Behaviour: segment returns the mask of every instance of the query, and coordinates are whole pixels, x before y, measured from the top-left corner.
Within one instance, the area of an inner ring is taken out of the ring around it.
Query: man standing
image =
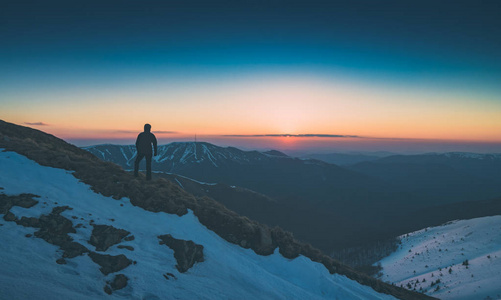
[[[154,149],[154,156],[158,155],[157,154],[157,142],[156,138],[154,134],[150,132],[151,130],[151,124],[144,124],[144,132],[140,133],[137,138],[136,143],[137,155],[134,166],[134,176],[136,177],[138,176],[139,164],[142,159],[146,157],[146,179],[151,181],[151,171],[152,149],[152,144]]]

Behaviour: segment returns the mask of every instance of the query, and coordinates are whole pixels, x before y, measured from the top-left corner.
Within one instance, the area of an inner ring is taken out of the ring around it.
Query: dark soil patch
[[[162,235],[157,237],[161,240],[159,243],[164,244],[173,250],[177,263],[176,267],[180,273],[184,273],[189,269],[197,262],[204,262],[203,250],[204,246],[196,244],[192,241],[188,241],[174,238],[169,234],[166,235]]]

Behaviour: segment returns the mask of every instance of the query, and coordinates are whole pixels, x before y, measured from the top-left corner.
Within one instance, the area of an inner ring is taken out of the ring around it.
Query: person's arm
[[[152,134],[153,140],[154,152],[154,156],[158,155],[157,154],[157,140],[154,134]]]
[[[137,152],[139,149],[138,148],[140,137],[142,135],[139,134],[137,138],[135,144]]]

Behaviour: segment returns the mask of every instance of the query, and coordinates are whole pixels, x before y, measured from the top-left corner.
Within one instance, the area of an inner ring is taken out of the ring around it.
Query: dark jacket
[[[146,132],[141,132],[138,136],[136,142],[136,148],[138,153],[148,155],[152,155],[152,144],[154,148],[154,154],[157,155],[157,140],[154,134],[148,131],[144,131]]]

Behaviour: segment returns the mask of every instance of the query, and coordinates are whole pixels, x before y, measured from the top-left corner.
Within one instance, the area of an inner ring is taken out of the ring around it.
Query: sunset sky
[[[101,143],[132,143],[145,122],[150,123],[161,142],[198,138],[224,145],[234,145],[249,148],[308,149],[312,151],[452,151],[501,152],[501,1],[185,1],[11,1],[0,8],[0,119],[46,131],[78,145]]]

